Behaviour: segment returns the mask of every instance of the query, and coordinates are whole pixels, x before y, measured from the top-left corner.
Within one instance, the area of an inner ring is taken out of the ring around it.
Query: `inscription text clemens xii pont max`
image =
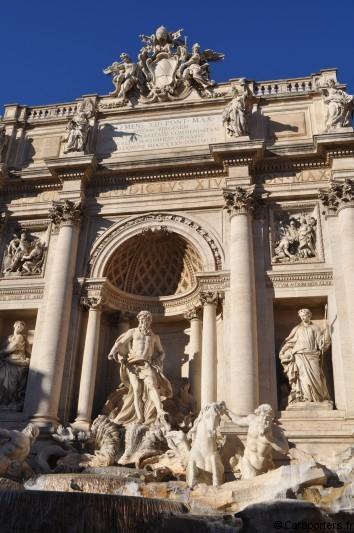
[[[120,153],[136,151],[160,149],[196,145],[202,145],[225,141],[225,133],[219,115],[206,115],[208,116],[189,117],[129,123],[109,124],[103,124],[99,133],[99,149],[101,153],[114,150]]]

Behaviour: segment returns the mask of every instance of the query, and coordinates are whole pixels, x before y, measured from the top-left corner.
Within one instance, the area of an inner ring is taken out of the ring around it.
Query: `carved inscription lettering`
[[[226,185],[225,177],[218,177],[216,178],[204,178],[188,180],[177,180],[166,182],[155,182],[134,184],[126,186],[122,185],[122,186],[113,190],[111,189],[103,191],[99,194],[99,198],[105,198],[129,195],[163,194],[187,191],[198,191],[214,189],[223,189]]]
[[[284,174],[276,176],[277,175],[265,175],[261,178],[268,184],[277,184],[298,183],[318,181],[329,181],[331,176],[331,171],[327,169],[321,169],[317,170],[304,170],[297,173],[288,175]]]
[[[117,151],[119,153],[179,147],[186,146],[207,145],[211,143],[221,142],[225,142],[225,132],[219,115],[207,115],[209,116],[189,117],[139,122],[131,123],[111,124],[109,125],[105,124],[101,125],[99,136],[99,152],[101,153]]]

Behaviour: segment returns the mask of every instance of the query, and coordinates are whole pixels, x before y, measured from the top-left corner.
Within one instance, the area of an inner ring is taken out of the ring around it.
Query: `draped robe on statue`
[[[330,338],[327,329],[323,330],[311,322],[307,324],[302,323],[293,328],[289,336],[285,340],[280,351],[280,359],[289,382],[291,388],[289,402],[321,402],[330,400],[326,382],[322,367],[322,355],[330,347]]]
[[[151,371],[156,379],[156,383],[160,397],[164,399],[172,397],[172,388],[170,382],[164,375],[162,371],[162,361],[155,357],[155,349],[163,353],[160,340],[158,336],[152,332],[148,337],[148,345],[143,354],[135,354],[133,348],[133,341],[134,329],[131,329],[119,336],[114,346],[114,359],[120,363],[120,375],[121,383],[125,385],[128,390],[123,399],[123,406],[113,421],[118,424],[126,425],[132,422],[137,422],[137,416],[134,401],[134,394],[132,385],[129,378],[130,373],[135,374],[143,383],[142,401],[143,405],[144,422],[147,424],[153,423],[156,419],[157,414],[155,406],[149,395],[145,380],[149,378]]]

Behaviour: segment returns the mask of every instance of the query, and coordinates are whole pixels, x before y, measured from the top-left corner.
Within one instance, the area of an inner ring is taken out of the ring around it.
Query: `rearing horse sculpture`
[[[227,415],[227,409],[224,402],[214,402],[203,407],[188,434],[188,438],[192,440],[192,444],[188,459],[186,478],[188,486],[192,487],[196,485],[198,481],[198,469],[206,471],[212,474],[212,482],[215,487],[223,483],[224,468],[217,446],[217,428],[219,427],[222,415]]]

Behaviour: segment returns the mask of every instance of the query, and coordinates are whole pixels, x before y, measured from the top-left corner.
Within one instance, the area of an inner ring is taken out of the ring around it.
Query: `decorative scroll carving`
[[[94,310],[98,310],[102,307],[103,301],[104,300],[100,297],[82,297],[80,301],[81,304],[85,309],[90,310],[90,309]]]
[[[14,330],[13,334],[8,337],[0,350],[0,405],[18,411],[22,409],[24,400],[29,364],[29,355],[27,347],[27,338],[25,333],[26,325],[24,321],[16,321],[13,326]]]
[[[244,78],[240,78],[240,84],[243,90],[241,95],[235,86],[232,87],[233,91],[233,99],[226,107],[223,113],[223,123],[226,124],[227,133],[233,137],[245,136],[249,135],[249,121],[253,108],[253,104],[256,99],[249,87],[249,82]]]
[[[24,231],[19,234],[14,234],[10,242],[7,246],[5,252],[3,264],[3,273],[5,276],[14,275],[29,276],[42,274],[47,244],[37,237],[31,236],[28,232]]]
[[[194,319],[199,319],[200,317],[200,312],[201,310],[199,306],[193,306],[192,308],[188,309],[184,315],[184,317],[185,319],[190,321]]]
[[[70,121],[66,129],[67,131],[67,135],[65,139],[65,146],[64,153],[75,152],[83,152],[86,146],[91,126],[90,125],[90,118],[94,117],[95,107],[93,101],[89,98],[85,98],[78,106],[77,110],[74,116]]]
[[[0,125],[0,163],[3,163],[5,156],[5,150],[7,145],[8,139],[6,134],[6,130],[5,125]]]
[[[347,179],[343,182],[337,182],[333,181],[328,189],[324,189],[319,191],[319,197],[323,205],[327,208],[328,212],[334,214],[341,208],[348,204],[354,204],[354,183],[351,179]]]
[[[153,35],[140,35],[143,42],[143,46],[139,54],[138,63],[134,63],[126,53],[121,54],[121,62],[115,62],[104,70],[105,74],[113,75],[113,82],[116,88],[112,95],[117,96],[120,105],[126,105],[135,94],[145,102],[176,100],[185,98],[194,87],[202,97],[208,97],[219,96],[213,89],[216,83],[210,78],[209,61],[217,61],[224,58],[224,54],[209,49],[202,51],[198,43],[194,44],[191,51],[188,50],[186,39],[182,38],[182,28],[172,33],[161,25]]]
[[[255,195],[255,186],[244,188],[237,186],[236,185],[235,189],[224,189],[223,194],[225,202],[225,208],[230,215],[237,214],[243,214],[252,213],[256,207],[261,205],[261,199]]]
[[[83,215],[83,206],[81,201],[75,202],[65,199],[60,201],[54,201],[50,210],[49,211],[49,217],[56,226],[58,226],[61,224],[66,224],[79,223]]]
[[[219,302],[221,297],[219,292],[205,291],[207,292],[201,292],[200,295],[200,301],[203,306],[207,304],[213,304],[217,305]]]
[[[326,130],[324,131],[330,131],[334,129],[351,126],[354,112],[354,96],[348,94],[344,91],[338,88],[334,79],[330,79],[327,83],[320,88],[324,101],[327,105]]]

